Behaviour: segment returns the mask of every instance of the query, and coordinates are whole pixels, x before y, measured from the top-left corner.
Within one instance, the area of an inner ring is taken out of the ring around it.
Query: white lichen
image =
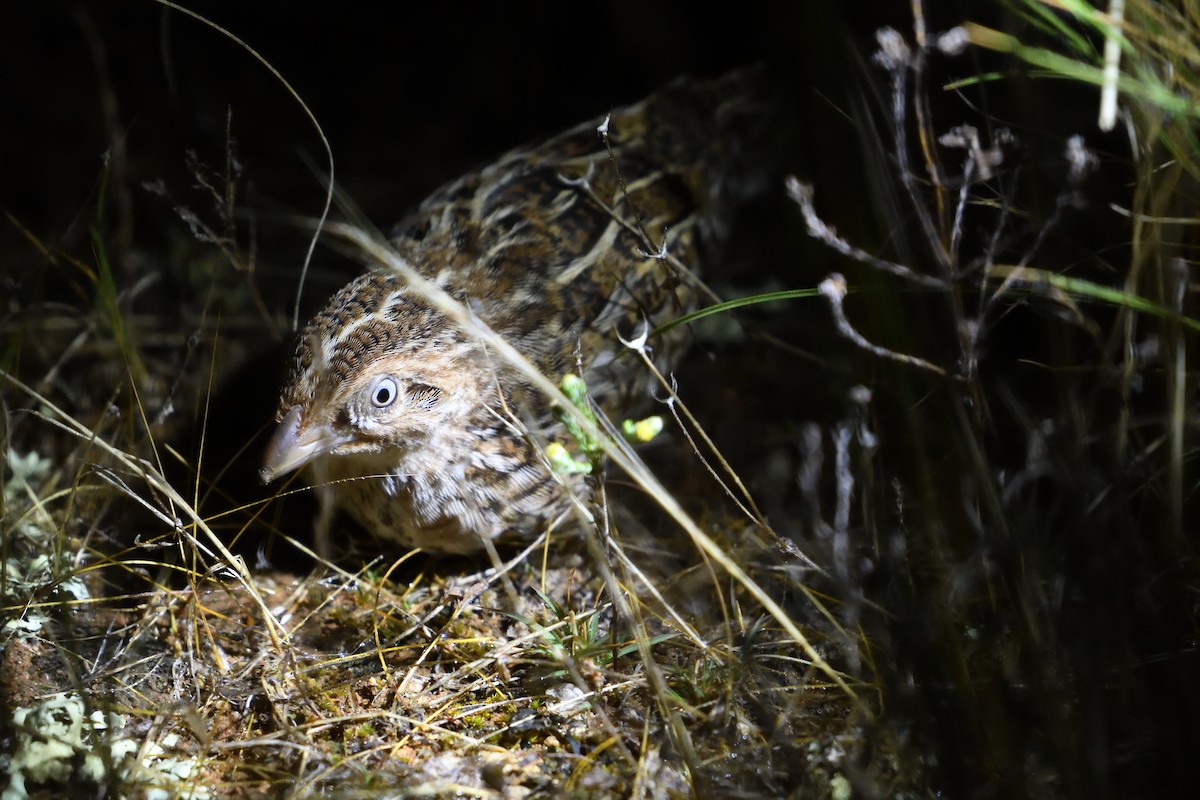
[[[54,526],[45,511],[39,504],[38,491],[44,479],[51,472],[52,462],[34,451],[22,455],[10,448],[4,453],[9,475],[3,486],[3,507],[9,512],[5,522],[15,536],[41,542],[47,541]]]
[[[36,452],[32,452],[22,455],[10,448],[6,452],[5,458],[10,475],[4,486],[4,497],[7,504],[14,502],[27,487],[35,487],[40,484],[42,478],[49,473],[52,463],[49,459],[44,459]]]
[[[159,743],[152,743],[143,748],[138,740],[120,734],[126,728],[126,717],[96,710],[89,714],[82,698],[76,693],[59,693],[48,698],[36,706],[15,709],[13,713],[14,743],[10,754],[0,758],[0,772],[8,775],[9,783],[0,794],[0,800],[25,800],[28,796],[27,784],[78,787],[82,784],[102,784],[107,763],[119,771],[120,797],[138,797],[160,800],[171,798],[190,798],[202,800],[211,796],[210,787],[194,783],[200,771],[198,759],[170,756],[167,749],[179,744],[177,737],[170,733]]]

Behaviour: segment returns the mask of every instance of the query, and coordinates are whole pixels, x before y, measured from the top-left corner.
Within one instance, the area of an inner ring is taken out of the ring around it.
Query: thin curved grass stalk
[[[332,223],[326,230],[354,245],[369,261],[399,275],[430,304],[463,330],[483,342],[488,348],[574,418],[577,424],[605,443],[607,454],[687,532],[695,545],[730,575],[751,594],[801,647],[817,669],[823,673],[864,713],[870,713],[845,678],[823,658],[783,608],[694,521],[641,460],[625,448],[610,446],[610,442],[562,392],[556,383],[542,374],[507,341],[493,332],[477,317],[438,286],[425,278],[393,250],[382,237],[360,226]],[[619,587],[609,572],[604,578],[614,590],[614,598],[620,595]],[[603,552],[594,536],[588,535],[589,548],[595,546],[598,554]],[[651,662],[648,651],[642,653],[644,663]]]
[[[335,163],[332,148],[316,116],[287,79],[264,56],[235,34],[195,11],[168,0],[154,0],[162,5],[194,19],[213,29],[233,42],[265,67],[282,85],[288,94],[296,101],[305,117],[311,122],[324,150],[328,166],[328,185],[322,210],[302,263],[292,315],[292,330],[298,329],[302,293],[308,270],[322,227],[330,212],[334,194],[332,189]]]
[[[132,455],[99,437],[71,415],[6,371],[0,369],[0,375],[17,389],[38,402],[55,416],[47,417],[42,411],[36,412],[46,421],[81,440],[93,442],[122,465],[168,499],[224,560],[226,566],[247,591],[262,614],[262,619],[277,650],[283,651],[289,639],[289,634],[272,613],[255,587],[253,579],[243,561],[229,551],[225,545],[209,526],[207,521],[196,512],[189,503],[167,480],[160,469],[146,460]],[[194,534],[190,534],[181,519],[169,519],[156,509],[150,509],[162,520],[198,547],[203,547],[201,540]]]

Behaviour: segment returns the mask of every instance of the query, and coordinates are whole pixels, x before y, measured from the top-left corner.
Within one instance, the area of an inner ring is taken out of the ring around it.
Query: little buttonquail
[[[641,102],[584,124],[530,148],[516,150],[436,191],[394,230],[389,242],[408,262],[467,307],[557,383],[567,373],[581,374],[599,407],[627,415],[650,395],[646,368],[619,342],[697,307],[701,294],[694,276],[722,242],[742,143],[735,133],[752,116],[761,74],[756,68],[709,82],[679,80]],[[502,534],[534,537],[570,508],[570,493],[587,497],[586,477],[554,475],[536,442],[556,441],[572,446],[546,399],[392,274],[374,270],[346,284],[301,332],[261,473],[264,483],[301,467],[327,508],[341,508],[379,539],[441,553],[469,553]],[[669,368],[689,334],[678,328],[649,342],[658,365]]]

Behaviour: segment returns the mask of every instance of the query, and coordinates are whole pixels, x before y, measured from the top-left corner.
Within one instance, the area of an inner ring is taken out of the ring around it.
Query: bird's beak
[[[294,471],[320,456],[330,452],[339,445],[345,443],[347,437],[336,432],[327,423],[310,426],[301,426],[301,406],[293,406],[283,418],[268,444],[259,476],[263,483],[268,483],[277,477]]]

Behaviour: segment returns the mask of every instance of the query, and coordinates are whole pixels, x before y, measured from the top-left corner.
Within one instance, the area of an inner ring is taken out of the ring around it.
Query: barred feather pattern
[[[394,229],[390,243],[421,273],[461,301],[555,382],[569,372],[581,373],[594,400],[606,411],[630,413],[648,397],[648,371],[618,341],[695,308],[701,296],[695,274],[720,246],[728,210],[729,167],[740,162],[736,120],[752,114],[760,75],[752,69],[708,83],[680,80],[644,101],[580,125],[531,148],[518,149],[436,191]],[[327,506],[342,508],[378,539],[441,553],[469,553],[500,535],[534,536],[568,509],[571,494],[587,499],[589,485],[582,475],[555,476],[539,455],[538,444],[554,439],[571,446],[545,399],[393,274],[373,270],[346,284],[301,332],[262,473],[264,481],[301,467]],[[650,343],[659,366],[668,370],[686,344],[687,331],[677,330]]]

